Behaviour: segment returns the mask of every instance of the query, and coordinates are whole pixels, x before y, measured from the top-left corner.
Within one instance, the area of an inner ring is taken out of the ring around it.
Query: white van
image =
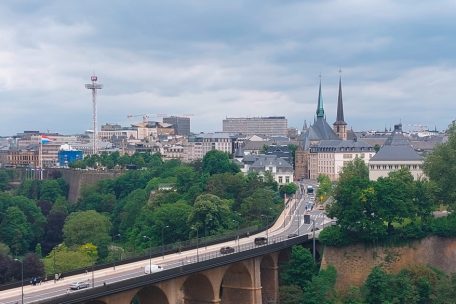
[[[146,265],[144,268],[144,273],[147,274],[159,272],[163,270],[164,270],[162,266],[153,264],[151,265]]]

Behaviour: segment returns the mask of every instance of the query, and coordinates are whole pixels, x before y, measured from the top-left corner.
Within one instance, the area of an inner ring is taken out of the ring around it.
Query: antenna
[[[85,87],[87,89],[92,90],[93,113],[92,117],[93,121],[93,154],[97,154],[97,142],[96,144],[97,138],[97,118],[96,97],[96,91],[102,89],[103,85],[101,84],[97,84],[97,76],[93,75],[91,78],[92,83],[90,84],[86,84]]]

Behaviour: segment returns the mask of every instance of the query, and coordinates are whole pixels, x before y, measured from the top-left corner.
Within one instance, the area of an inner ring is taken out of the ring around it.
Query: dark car
[[[298,234],[294,233],[290,233],[292,234],[288,234],[288,238],[293,238],[298,236]]]
[[[316,228],[313,228],[312,227],[311,232],[320,230],[320,228],[318,227],[314,227]]]
[[[257,245],[263,245],[268,243],[268,239],[265,237],[258,237],[254,239],[254,244]]]
[[[236,250],[232,247],[228,246],[224,247],[223,246],[220,250],[220,253],[223,254],[228,254],[236,252],[234,251]]]

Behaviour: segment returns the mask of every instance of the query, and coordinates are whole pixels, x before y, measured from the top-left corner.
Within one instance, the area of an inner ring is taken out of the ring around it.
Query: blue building
[[[79,150],[72,149],[69,145],[65,144],[60,147],[58,154],[58,163],[60,167],[68,167],[68,165],[78,160],[82,160],[83,158],[83,151]]]

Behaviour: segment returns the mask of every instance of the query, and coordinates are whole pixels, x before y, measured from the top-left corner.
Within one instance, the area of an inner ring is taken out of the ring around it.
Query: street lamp
[[[24,283],[23,274],[23,261],[18,259],[15,259],[13,260],[21,263],[21,303],[24,304],[24,294],[23,287]]]
[[[115,238],[120,238],[121,236],[121,234],[117,234],[112,237],[112,241],[114,244]],[[115,271],[115,255],[113,254],[113,268]],[[113,248],[112,246],[113,252],[114,254],[114,245]]]
[[[316,260],[316,255],[315,246],[316,248],[315,241],[315,220],[311,218],[309,214],[305,214],[304,217],[304,224],[310,224],[311,221],[312,223],[313,241],[313,255],[314,263]]]
[[[267,221],[267,222],[266,237],[268,238],[269,223],[269,216],[267,215],[263,215],[262,213],[261,217],[265,217]]]
[[[205,249],[207,249],[208,238],[207,233],[207,225],[214,219],[210,218],[205,221],[204,222],[204,234],[205,242],[204,240],[205,245]]]
[[[240,242],[239,235],[239,227],[240,223],[239,221],[233,220],[233,222],[237,224],[236,237],[237,238],[238,252],[240,252],[240,247],[239,240]]]
[[[199,262],[199,235],[198,228],[194,226],[193,225],[191,229],[194,230],[196,230],[197,236],[197,243],[196,241],[197,248],[196,246],[197,252],[197,262]]]
[[[143,238],[149,240],[149,273],[152,274],[151,261],[151,249],[152,239],[149,237],[144,235]]]
[[[164,259],[164,230],[165,228],[169,228],[169,225],[165,225],[167,226],[163,226],[161,230],[162,242],[162,259]]]
[[[56,251],[60,249],[60,247],[64,244],[60,244],[55,247],[54,246],[53,253],[53,268],[54,278],[54,282],[55,284],[57,279],[56,274]]]

